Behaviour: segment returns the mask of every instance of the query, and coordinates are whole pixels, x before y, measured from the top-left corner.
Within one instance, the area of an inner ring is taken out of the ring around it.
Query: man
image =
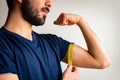
[[[103,47],[100,42],[87,24],[81,16],[69,13],[61,13],[57,20],[53,23],[56,25],[60,25],[62,26],[67,25],[71,25],[76,24],[81,30],[85,39],[88,49],[88,50],[83,49],[82,47],[78,46],[75,43],[72,49],[72,55],[73,65],[76,65],[74,66],[69,65],[68,67],[63,74],[62,76],[62,73],[60,63],[61,60],[66,63],[67,63],[68,51],[67,53],[68,48],[71,43],[55,35],[49,34],[39,34],[33,31],[32,30],[32,25],[38,26],[44,24],[45,20],[51,6],[51,1],[49,0],[7,0],[7,2],[9,10],[7,19],[5,24],[0,30],[0,80],[62,80],[76,80],[78,71],[76,66],[80,67],[91,68],[97,68],[102,69],[107,67],[110,63],[110,61]]]

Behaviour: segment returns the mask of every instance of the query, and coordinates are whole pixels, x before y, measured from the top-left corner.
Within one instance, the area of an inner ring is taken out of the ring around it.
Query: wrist
[[[77,23],[75,24],[80,25],[82,22],[83,24],[83,18],[81,16],[77,16]]]
[[[80,15],[76,24],[77,25],[81,28],[87,26],[88,26],[86,21],[85,21]]]

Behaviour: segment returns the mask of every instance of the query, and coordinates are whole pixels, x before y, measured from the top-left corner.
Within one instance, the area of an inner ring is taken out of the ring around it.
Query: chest
[[[30,78],[29,80],[31,80],[32,80],[32,77],[35,80],[35,79],[37,80],[39,79],[44,80],[43,78],[47,78],[45,80],[57,80],[58,77],[61,73],[60,61],[58,53],[60,52],[53,48],[52,46],[48,44],[46,46],[43,42],[42,44],[40,43],[39,42],[37,46],[30,43],[29,44],[27,43],[20,43],[16,45],[14,45],[15,48],[13,50],[15,58],[18,74],[19,76],[23,78],[24,76],[25,75],[30,76]],[[28,77],[26,80],[28,80]]]

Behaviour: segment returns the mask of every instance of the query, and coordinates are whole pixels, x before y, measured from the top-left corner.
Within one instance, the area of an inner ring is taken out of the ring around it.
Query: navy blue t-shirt
[[[68,41],[64,40],[61,38],[51,34],[38,34],[33,31],[32,32],[33,37],[33,41],[31,41],[15,33],[9,31],[2,27],[0,30],[0,74],[5,73],[9,73],[7,72],[13,73],[18,75],[19,79],[20,80],[60,80],[62,73],[60,62],[63,58],[64,57],[70,43]]]

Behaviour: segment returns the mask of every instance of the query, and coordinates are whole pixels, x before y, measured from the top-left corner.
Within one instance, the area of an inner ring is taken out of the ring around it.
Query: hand
[[[64,71],[62,76],[62,80],[79,80],[79,76],[78,78],[79,74],[78,69],[76,66],[69,65],[65,71]]]
[[[58,17],[56,21],[54,21],[54,24],[59,25],[71,25],[79,23],[79,21],[81,18],[81,16],[69,13],[61,13],[59,17]]]

